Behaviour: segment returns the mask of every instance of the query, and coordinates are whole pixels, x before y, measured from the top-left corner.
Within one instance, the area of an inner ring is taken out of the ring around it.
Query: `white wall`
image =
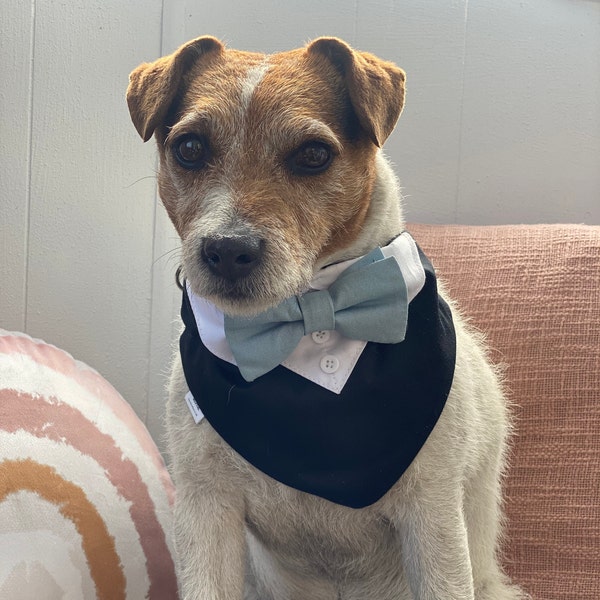
[[[138,64],[171,51],[185,40],[208,32],[236,47],[270,52],[298,46],[319,35],[338,35],[355,46],[399,63],[408,73],[407,105],[398,127],[386,146],[404,185],[407,217],[412,221],[473,223],[570,222],[600,223],[600,2],[592,0],[426,0],[407,2],[380,0],[279,2],[227,0],[69,0],[1,0],[0,31],[0,327],[23,330],[60,346],[99,369],[132,404],[158,437],[164,397],[162,389],[179,300],[172,279],[177,263],[176,238],[155,196],[155,154],[151,144],[143,146],[130,123],[124,99],[128,73]]]

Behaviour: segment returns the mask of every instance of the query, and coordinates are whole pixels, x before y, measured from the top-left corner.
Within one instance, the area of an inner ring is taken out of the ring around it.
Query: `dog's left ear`
[[[361,126],[376,146],[381,147],[394,128],[403,108],[405,89],[405,72],[393,63],[384,61],[369,53],[355,51],[343,41],[336,38],[318,38],[307,47],[308,54],[324,56],[333,63],[345,80],[352,105]]]

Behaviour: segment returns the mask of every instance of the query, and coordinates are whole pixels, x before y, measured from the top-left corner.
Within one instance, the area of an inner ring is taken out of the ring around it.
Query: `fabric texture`
[[[476,326],[486,333],[494,362],[506,364],[506,386],[514,406],[516,435],[513,440],[505,492],[507,517],[505,559],[507,570],[536,600],[589,600],[600,597],[600,227],[577,225],[446,226],[414,225],[407,227],[436,266],[440,280]]]
[[[178,597],[170,537],[174,490],[159,452],[144,426],[126,402],[99,374],[58,348],[24,335],[0,330],[0,598],[14,600],[30,599],[174,600]]]
[[[341,393],[337,394],[314,383],[281,365],[250,383],[244,380],[238,368],[212,354],[202,343],[187,293],[183,293],[182,316],[185,328],[180,340],[181,359],[187,383],[200,410],[224,440],[255,467],[284,484],[346,506],[360,508],[373,503],[384,495],[408,467],[433,429],[444,407],[453,377],[455,361],[455,337],[450,309],[438,295],[435,273],[427,258],[420,254],[426,278],[425,285],[409,305],[406,338],[399,344],[368,343]]]

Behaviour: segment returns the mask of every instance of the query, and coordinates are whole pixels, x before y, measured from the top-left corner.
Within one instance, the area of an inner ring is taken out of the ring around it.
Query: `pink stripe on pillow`
[[[21,334],[13,334],[0,329],[0,353],[7,354],[25,354],[40,364],[65,375],[75,377],[78,383],[84,387],[92,394],[102,399],[103,403],[110,407],[113,413],[125,423],[156,468],[158,472],[171,506],[174,501],[174,488],[153,442],[146,428],[130,406],[124,402],[111,384],[96,371],[83,363],[74,359],[71,355],[57,347]]]

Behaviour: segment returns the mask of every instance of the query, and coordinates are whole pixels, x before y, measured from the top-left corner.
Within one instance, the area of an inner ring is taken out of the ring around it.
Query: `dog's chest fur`
[[[388,600],[384,589],[389,589],[389,599],[397,600],[397,590],[406,585],[398,561],[402,551],[386,513],[389,509],[396,513],[404,510],[404,505],[397,502],[398,498],[410,499],[413,476],[408,472],[387,497],[375,505],[358,510],[337,505],[281,484],[261,473],[231,449],[205,421],[194,425],[184,402],[170,402],[168,408],[168,426],[175,444],[177,464],[186,463],[186,468],[198,469],[198,477],[208,477],[208,485],[235,490],[244,490],[246,537],[249,559],[263,600],[271,599],[266,590],[276,590],[296,585],[298,589],[289,597],[334,598],[333,589],[345,600],[363,600],[371,597],[364,591],[370,587],[379,590],[377,600]],[[171,394],[176,398],[187,389],[180,366],[176,364],[171,383]],[[332,592],[322,596],[325,588]]]

